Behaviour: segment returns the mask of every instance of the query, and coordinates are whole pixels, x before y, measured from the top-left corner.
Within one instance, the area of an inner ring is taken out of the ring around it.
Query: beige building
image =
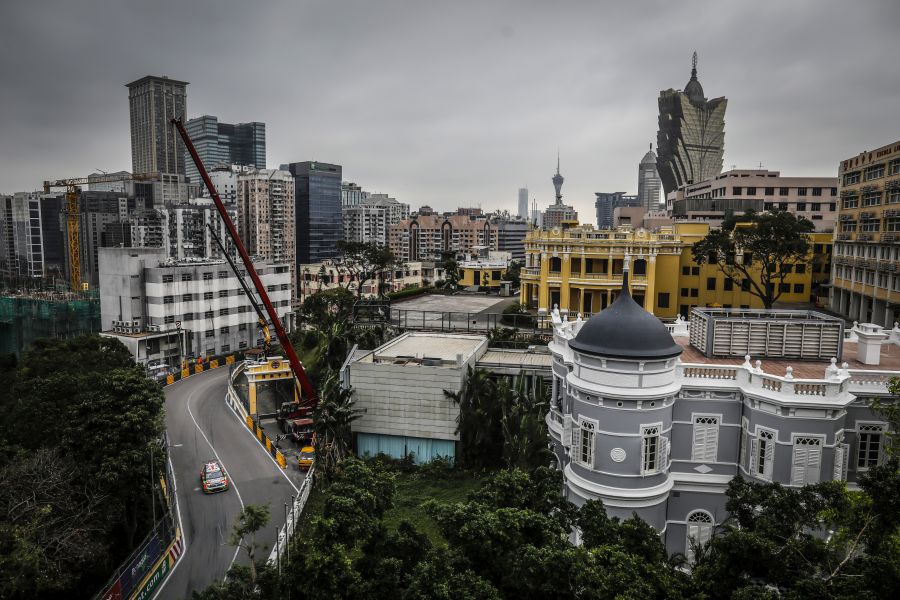
[[[355,294],[359,285],[352,273],[337,261],[327,260],[319,263],[299,265],[298,284],[299,301],[302,302],[306,297],[315,293],[340,287],[346,288]],[[408,262],[400,268],[384,274],[383,289],[384,293],[396,292],[411,287],[419,287],[433,282],[435,277],[440,278],[443,274],[442,270],[434,267],[432,263]],[[361,297],[374,297],[378,295],[378,280],[370,279],[363,283]]]
[[[842,161],[839,166],[840,202],[835,239],[832,278],[831,309],[853,320],[875,323],[887,327],[900,319],[900,203],[900,141],[882,147]]]
[[[238,229],[249,253],[273,261],[290,265],[293,282],[296,259],[295,232],[295,195],[294,180],[289,172],[272,169],[259,169],[240,175],[237,180],[236,196],[238,211]],[[297,301],[296,286],[292,286],[292,300]]]
[[[440,260],[443,252],[452,252],[458,255],[471,253],[474,246],[486,246],[490,250],[498,250],[498,239],[497,230],[485,217],[455,214],[447,216],[433,214],[420,214],[405,219],[389,228],[389,245],[391,250],[400,261]]]
[[[788,211],[811,220],[814,224],[817,232],[829,232],[834,230],[838,200],[837,193],[838,180],[834,177],[782,177],[779,171],[759,170],[731,170],[705,181],[680,187],[667,196],[667,212],[676,219],[708,221],[712,227],[717,227],[728,213],[739,215],[749,210],[759,212],[776,209]]]

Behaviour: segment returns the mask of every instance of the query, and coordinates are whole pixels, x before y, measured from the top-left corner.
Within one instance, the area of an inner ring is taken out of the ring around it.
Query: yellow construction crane
[[[70,284],[72,292],[82,291],[83,287],[81,280],[80,220],[78,200],[78,195],[81,185],[118,182],[123,181],[143,181],[157,179],[157,173],[135,175],[127,174],[92,175],[88,177],[64,179],[44,182],[43,187],[45,193],[49,193],[52,187],[66,187],[65,207],[66,219],[66,231],[69,245]]]

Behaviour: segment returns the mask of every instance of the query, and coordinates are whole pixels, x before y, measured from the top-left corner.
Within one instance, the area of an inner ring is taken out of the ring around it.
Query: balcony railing
[[[850,371],[850,377],[840,375],[834,378],[822,379],[795,379],[788,373],[784,377],[761,372],[752,366],[742,365],[714,365],[690,363],[678,364],[678,373],[685,381],[686,386],[722,385],[721,381],[733,381],[736,386],[751,390],[755,388],[783,398],[833,397],[848,390],[848,383],[854,385],[869,385],[874,392],[879,384],[886,391],[884,381],[889,378],[889,372],[882,372],[877,376],[869,375],[872,371]]]

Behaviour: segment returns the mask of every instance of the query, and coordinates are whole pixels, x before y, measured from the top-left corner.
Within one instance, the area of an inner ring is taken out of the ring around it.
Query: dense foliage
[[[85,336],[68,340],[43,340],[36,342],[17,368],[10,360],[3,363],[1,405],[5,417],[0,425],[0,580],[0,598],[75,598],[92,596],[150,528],[152,519],[151,451],[159,468],[165,459],[157,442],[163,429],[163,394],[159,385],[145,376],[121,342],[97,336]]]
[[[525,378],[518,378],[513,383],[507,378],[493,378],[488,371],[469,366],[461,388],[459,392],[445,391],[445,395],[459,406],[457,432],[460,437],[460,450],[458,458],[461,465],[470,468],[520,467],[529,469],[549,464],[552,457],[547,444],[548,436],[544,418],[547,408],[547,402],[542,389],[534,390],[525,389]]]
[[[740,217],[731,216],[725,219],[720,228],[711,229],[705,238],[695,243],[692,249],[693,259],[696,264],[712,264],[739,288],[744,285],[744,289],[760,299],[766,308],[771,308],[783,293],[782,285],[794,264],[806,264],[811,260],[808,234],[814,231],[814,224],[805,218],[796,216],[788,211],[776,211],[757,213],[750,211]]]

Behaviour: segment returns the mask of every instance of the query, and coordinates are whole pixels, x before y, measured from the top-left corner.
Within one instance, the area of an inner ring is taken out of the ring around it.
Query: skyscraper
[[[614,223],[614,212],[615,208],[637,206],[641,205],[638,196],[625,195],[625,192],[616,192],[610,193],[596,192],[596,197],[595,204],[597,224],[598,229],[609,229],[613,227]]]
[[[657,156],[652,150],[652,143],[650,149],[645,155],[639,164],[638,197],[641,206],[647,211],[655,211],[660,209],[660,199],[661,183],[657,167]]]
[[[296,249],[297,265],[315,263],[334,257],[338,254],[337,244],[343,236],[341,197],[341,183],[342,167],[338,165],[312,161],[283,164],[280,169],[289,171],[294,178],[295,196]]]
[[[518,216],[522,219],[527,220],[529,216],[528,203],[528,188],[520,188],[518,191]]]
[[[193,142],[199,155],[207,169],[236,165],[261,169],[266,168],[266,140],[265,123],[255,122],[232,124],[219,122],[217,117],[207,115],[188,120],[185,127]],[[185,155],[185,163],[186,173],[192,183],[201,184],[199,174],[190,157]]]
[[[693,56],[691,77],[683,92],[670,89],[661,91],[658,101],[659,109],[659,128],[657,140],[658,155],[657,160],[658,170],[666,196],[680,186],[710,179],[721,173],[723,161],[724,137],[724,117],[728,100],[723,97],[707,100],[702,87],[697,78],[697,56],[695,51]]]
[[[184,118],[186,114],[186,87],[189,83],[163,77],[147,76],[128,84],[130,112],[132,159],[132,172],[137,173],[150,173],[157,172],[172,175],[185,175],[184,147],[178,133],[169,123],[172,118]]]

